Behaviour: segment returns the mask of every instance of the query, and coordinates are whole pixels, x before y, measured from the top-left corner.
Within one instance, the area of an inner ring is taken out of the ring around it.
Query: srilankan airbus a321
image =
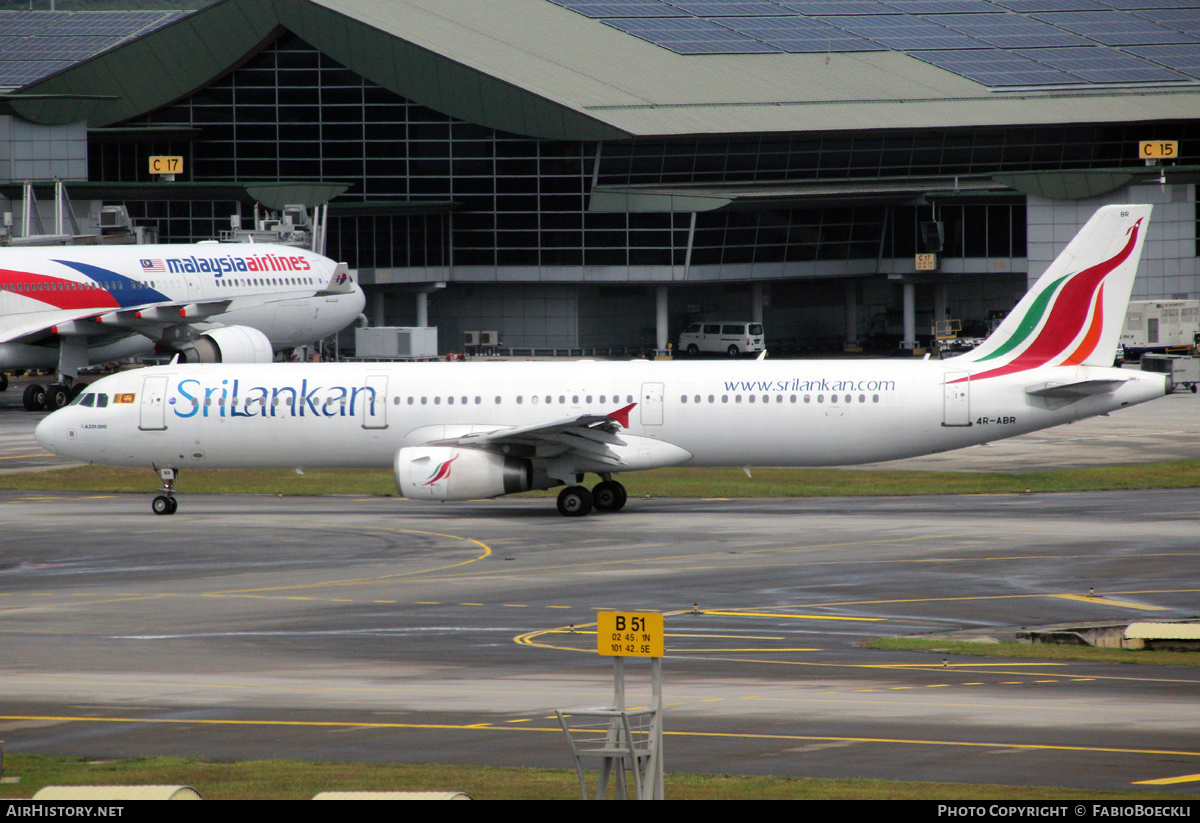
[[[1151,209],[1144,205],[1101,208],[992,335],[977,350],[941,361],[570,362],[374,364],[170,365],[123,373],[100,380],[70,406],[44,419],[35,432],[40,445],[65,457],[110,465],[154,467],[163,481],[152,511],[170,515],[178,505],[173,493],[178,472],[189,468],[392,467],[400,494],[417,500],[466,500],[562,486],[557,508],[567,516],[622,509],[627,494],[613,474],[671,466],[830,466],[890,460],[966,447],[1099,415],[1161,397],[1173,389],[1166,375],[1111,368]],[[581,484],[589,472],[601,479],[591,490]]]
[[[59,378],[51,386],[29,385],[22,400],[27,410],[62,408],[83,386],[74,382],[84,366],[155,352],[176,352],[185,361],[260,363],[272,361],[274,351],[312,343],[345,328],[363,311],[364,296],[343,265],[305,249],[263,244],[218,244],[214,242],[193,245],[67,246],[0,249],[0,369],[57,368]],[[7,387],[7,377],[0,372],[0,391]]]

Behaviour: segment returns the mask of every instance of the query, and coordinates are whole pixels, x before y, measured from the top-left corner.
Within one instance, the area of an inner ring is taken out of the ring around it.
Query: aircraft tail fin
[[[952,360],[974,371],[973,380],[1047,366],[1112,366],[1143,245],[1152,207],[1148,205],[1115,205],[1100,208],[992,334],[977,348]]]

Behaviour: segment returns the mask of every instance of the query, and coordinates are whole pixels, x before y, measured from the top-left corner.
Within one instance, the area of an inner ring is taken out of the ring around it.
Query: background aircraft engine
[[[273,361],[273,348],[271,342],[263,332],[249,326],[229,326],[210,330],[206,332],[180,349],[180,361],[187,363],[269,363]]]
[[[394,464],[394,471],[398,490],[402,496],[412,499],[457,500],[488,498],[530,490],[532,469],[529,461],[479,450],[448,447],[423,446],[398,449]]]

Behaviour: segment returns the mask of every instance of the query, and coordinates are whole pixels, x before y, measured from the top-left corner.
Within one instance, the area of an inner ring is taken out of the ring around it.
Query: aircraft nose
[[[34,432],[36,441],[43,449],[58,454],[62,446],[60,434],[63,422],[62,412],[54,412],[38,423]]]

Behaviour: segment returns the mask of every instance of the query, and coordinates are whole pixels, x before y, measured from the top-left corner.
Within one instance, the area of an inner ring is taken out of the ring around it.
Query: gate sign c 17
[[[597,614],[597,650],[600,655],[617,656],[664,657],[664,619],[662,613],[621,612],[602,611]]]

